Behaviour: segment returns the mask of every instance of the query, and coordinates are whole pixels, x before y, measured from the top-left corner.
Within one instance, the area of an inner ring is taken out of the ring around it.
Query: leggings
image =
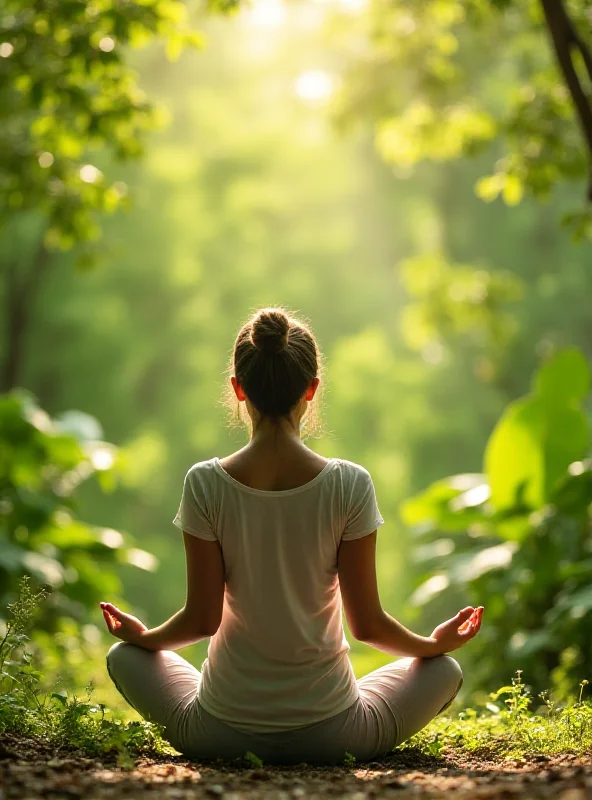
[[[387,753],[420,730],[451,704],[463,683],[463,673],[457,661],[447,654],[431,658],[402,658],[370,673],[358,680],[359,697],[352,706],[332,717],[310,725],[279,732],[243,732],[211,715],[199,703],[200,672],[174,651],[150,651],[128,643],[118,642],[112,646],[107,656],[107,670],[117,689],[128,703],[144,718],[164,726],[166,738],[174,748],[190,759],[199,760],[241,758],[249,751],[268,764],[292,764],[307,763],[313,765],[341,763],[348,752],[359,761],[371,760]]]

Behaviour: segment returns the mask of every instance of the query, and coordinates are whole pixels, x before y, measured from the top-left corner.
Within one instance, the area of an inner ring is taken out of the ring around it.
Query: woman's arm
[[[123,640],[151,650],[177,650],[192,644],[215,633],[220,625],[222,615],[224,591],[224,566],[221,548],[218,542],[204,540],[185,532],[183,533],[187,563],[187,597],[184,607],[163,624],[153,629],[149,630],[136,618],[121,611],[111,604],[105,602],[101,604],[107,625],[112,634]]]
[[[479,631],[482,609],[468,607],[459,612],[454,618],[437,627],[430,638],[413,633],[383,610],[378,593],[375,562],[376,552],[376,531],[368,535],[354,540],[341,542],[338,553],[338,573],[345,614],[350,630],[355,638],[380,650],[395,656],[432,657],[459,648]]]

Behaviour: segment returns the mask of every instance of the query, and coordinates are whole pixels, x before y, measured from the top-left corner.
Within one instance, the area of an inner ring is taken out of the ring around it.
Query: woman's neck
[[[299,425],[286,421],[274,421],[262,420],[253,430],[249,444],[253,448],[275,447],[279,444],[302,444]]]
[[[293,413],[289,416],[280,418],[276,420],[265,417],[258,417],[252,418],[252,425],[251,444],[257,444],[269,442],[275,443],[279,441],[287,441],[292,442],[301,440],[300,429],[300,424],[301,414]]]

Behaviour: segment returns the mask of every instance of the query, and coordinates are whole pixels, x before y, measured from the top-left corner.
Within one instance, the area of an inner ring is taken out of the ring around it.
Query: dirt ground
[[[587,800],[592,797],[592,752],[582,756],[567,753],[560,756],[494,760],[485,753],[468,757],[445,751],[440,758],[426,756],[412,749],[397,751],[377,761],[351,767],[312,768],[307,766],[250,768],[234,765],[202,765],[186,761],[182,757],[162,759],[139,759],[127,769],[118,768],[114,762],[93,760],[79,755],[52,752],[38,743],[0,736],[0,800],[22,800],[82,798],[120,800],[124,798],[175,800],[194,798],[219,798],[223,800],[296,800],[300,798],[338,797],[359,800],[370,798],[487,798],[494,800],[505,798],[555,798],[559,800]]]

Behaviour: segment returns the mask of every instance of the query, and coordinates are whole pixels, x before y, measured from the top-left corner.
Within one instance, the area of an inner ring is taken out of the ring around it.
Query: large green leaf
[[[450,560],[450,566],[448,572],[451,582],[463,584],[476,579],[490,571],[509,568],[514,554],[518,548],[518,544],[512,540],[495,545],[479,549],[475,552],[458,554]]]
[[[589,391],[590,383],[590,368],[583,354],[577,348],[565,348],[540,369],[534,380],[534,392],[552,404],[564,404],[571,400],[582,400]]]
[[[534,509],[543,503],[545,480],[545,471],[543,437],[545,419],[543,405],[534,398],[526,398],[509,406],[492,433],[487,446],[485,456],[485,469],[491,489],[491,498],[496,509],[508,508],[525,502]]]
[[[583,356],[577,350],[569,349],[560,352],[541,369],[534,383],[536,393],[519,400],[509,406],[491,435],[485,454],[485,468],[492,491],[492,501],[497,511],[524,503],[532,509],[537,509],[550,501],[554,490],[567,473],[569,465],[585,456],[589,443],[589,422],[580,404],[589,386],[589,369]]]

